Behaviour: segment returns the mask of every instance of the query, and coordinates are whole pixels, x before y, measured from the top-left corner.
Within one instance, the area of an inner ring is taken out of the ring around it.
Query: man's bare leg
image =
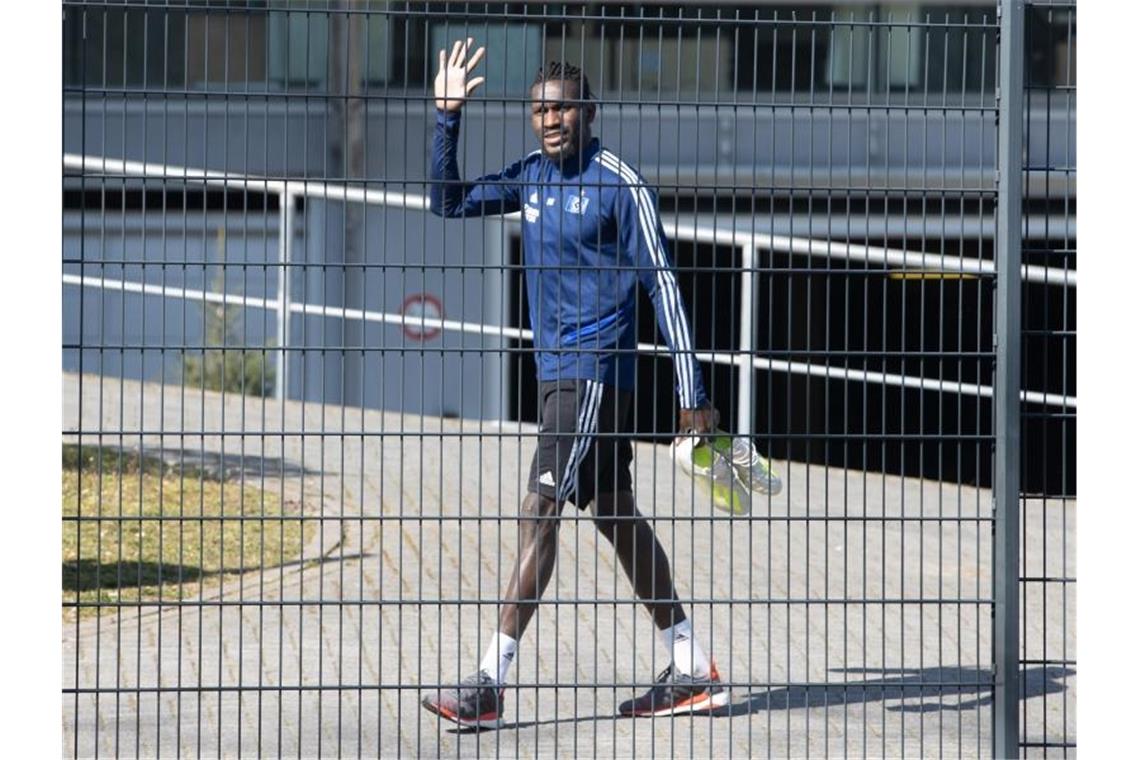
[[[555,565],[558,546],[558,532],[561,507],[556,501],[536,493],[528,493],[522,503],[518,554],[515,569],[504,593],[504,600],[500,615],[499,632],[517,641],[525,631],[537,608],[537,604],[549,582]]]
[[[598,529],[613,545],[624,570],[639,597],[653,618],[663,644],[673,659],[673,664],[682,674],[704,676],[710,672],[711,663],[698,643],[676,592],[667,555],[649,523],[640,512],[631,491],[599,495],[593,505],[595,523]]]
[[[521,511],[519,553],[512,576],[504,593],[499,629],[492,636],[478,672],[462,681],[456,688],[442,689],[425,697],[422,703],[427,710],[464,725],[479,726],[499,726],[504,704],[503,683],[513,660],[516,646],[537,608],[537,604],[550,580],[556,561],[560,507],[556,501],[534,493],[527,493]]]
[[[638,509],[632,492],[600,494],[592,504],[595,524],[600,533],[613,545],[620,562],[636,593],[651,615],[658,629],[666,629],[687,619],[684,610],[678,601],[667,556],[650,525]]]

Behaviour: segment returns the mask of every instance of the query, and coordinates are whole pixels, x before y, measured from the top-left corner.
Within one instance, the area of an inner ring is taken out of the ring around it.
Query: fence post
[[[756,270],[756,262],[758,258],[758,250],[753,244],[746,244],[741,247],[741,279],[740,313],[737,372],[738,376],[738,390],[735,435],[752,437],[754,422],[753,408],[755,368],[752,363],[755,353],[754,331],[758,274]]]
[[[994,411],[995,457],[993,476],[994,517],[993,556],[994,611],[993,650],[995,673],[993,751],[995,758],[1017,758],[1019,746],[1019,521],[1021,326],[1021,215],[1024,48],[1024,0],[1002,0],[999,7],[1000,19],[998,92],[997,233],[995,240],[996,303]]]
[[[278,353],[277,376],[275,386],[275,398],[279,401],[288,400],[288,351],[290,308],[289,265],[292,247],[294,195],[285,184],[279,196],[279,267],[277,303],[277,327],[276,334]]]

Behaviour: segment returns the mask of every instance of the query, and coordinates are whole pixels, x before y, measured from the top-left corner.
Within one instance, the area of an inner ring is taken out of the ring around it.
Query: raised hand
[[[478,77],[468,80],[468,76],[474,68],[482,59],[485,53],[485,47],[479,47],[468,60],[468,54],[474,39],[470,37],[465,41],[456,40],[449,56],[445,50],[439,50],[439,69],[434,84],[435,103],[438,108],[449,111],[460,111],[468,96],[478,87],[485,82],[485,77]]]

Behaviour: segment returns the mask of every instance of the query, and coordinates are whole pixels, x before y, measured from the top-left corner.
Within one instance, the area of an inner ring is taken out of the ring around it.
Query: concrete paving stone
[[[82,432],[82,440],[162,452],[167,461],[205,464],[299,498],[306,513],[325,518],[304,563],[247,573],[197,598],[64,625],[63,755],[121,756],[644,757],[986,756],[990,746],[990,495],[985,489],[778,461],[788,487],[741,519],[722,516],[675,469],[664,446],[637,443],[634,483],[642,510],[653,520],[698,633],[731,690],[731,703],[716,715],[633,721],[615,716],[617,703],[644,687],[666,663],[649,618],[587,517],[567,506],[554,582],[521,646],[507,695],[506,725],[498,731],[462,732],[420,708],[422,690],[453,682],[473,670],[496,624],[499,595],[514,563],[522,481],[536,442],[533,428],[241,397],[70,374],[64,382],[64,430]],[[1025,575],[1074,578],[1075,499],[1026,501]],[[1023,735],[1034,741],[1074,741],[1075,668],[1027,665]],[[1023,583],[1026,657],[1073,658],[1075,585]]]

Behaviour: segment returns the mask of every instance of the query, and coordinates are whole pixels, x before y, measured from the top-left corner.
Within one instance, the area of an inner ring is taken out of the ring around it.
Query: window
[[[1076,87],[1076,16],[1075,9],[1065,7],[1031,6],[1028,11],[1025,35],[1028,55],[1026,77],[1027,84],[1036,87]]]
[[[165,9],[66,6],[64,10],[63,76],[65,86],[100,88],[182,87],[185,77],[185,44],[186,12]]]
[[[737,44],[737,90],[741,92],[805,92],[826,86],[825,75],[831,26],[831,6],[810,6],[800,5],[763,8],[742,18],[760,18],[760,23],[744,26]]]
[[[875,92],[943,93],[993,91],[996,68],[996,29],[990,28],[996,21],[993,9],[910,4],[848,9],[837,13],[829,50],[828,72],[831,85],[838,89]],[[885,25],[872,27],[871,21]]]
[[[831,29],[828,54],[828,83],[837,89],[850,89],[854,91],[894,91],[920,88],[924,68],[923,43],[927,38],[923,29],[909,24],[920,18],[916,5],[893,6],[885,13],[873,8],[859,8],[835,14],[835,22]],[[877,26],[871,26],[869,22],[877,22]]]
[[[340,35],[351,42],[331,44],[334,50],[348,44],[363,57],[356,69],[364,84],[388,83],[391,67],[390,16],[385,13],[359,13],[365,9],[382,10],[388,4],[372,1],[352,4],[352,13],[338,14],[314,10],[267,11],[264,2],[187,8],[156,7],[66,7],[64,30],[64,85],[94,88],[154,88],[200,90],[272,90],[323,87],[328,85],[330,43]]]
[[[415,89],[430,86],[436,65],[435,51],[468,34],[488,48],[483,98],[525,98],[535,72],[546,60],[563,57],[580,62],[599,94],[625,99],[702,100],[766,93],[969,93],[993,91],[997,66],[997,17],[992,6],[918,3],[702,6],[597,5],[556,7],[519,3],[421,5],[358,0],[341,13],[311,4],[289,4],[253,0],[189,6],[65,6],[64,82],[68,86],[242,91],[331,90],[329,76],[345,76],[329,52],[349,48],[363,57],[349,66],[364,85]],[[1028,80],[1032,85],[1064,85],[1075,83],[1075,13],[1069,8],[1031,7],[1027,22]],[[433,23],[423,18],[424,7],[446,14],[447,21]]]
[[[264,83],[266,78],[266,18],[263,12],[248,13],[194,12],[186,16],[186,86],[191,89],[213,88],[242,89],[252,83]]]
[[[995,7],[924,6],[922,20],[930,24],[924,32],[925,56],[927,72],[926,87],[930,92],[949,93],[993,92],[997,75],[997,18]]]
[[[437,51],[441,49],[449,50],[454,41],[468,36],[475,37],[477,44],[486,47],[486,55],[481,65],[486,81],[474,97],[497,98],[527,98],[536,69],[543,63],[542,28],[540,24],[505,22],[485,23],[477,22],[465,23],[461,20],[431,25],[430,30],[430,44],[427,59],[432,79],[438,66]]]

